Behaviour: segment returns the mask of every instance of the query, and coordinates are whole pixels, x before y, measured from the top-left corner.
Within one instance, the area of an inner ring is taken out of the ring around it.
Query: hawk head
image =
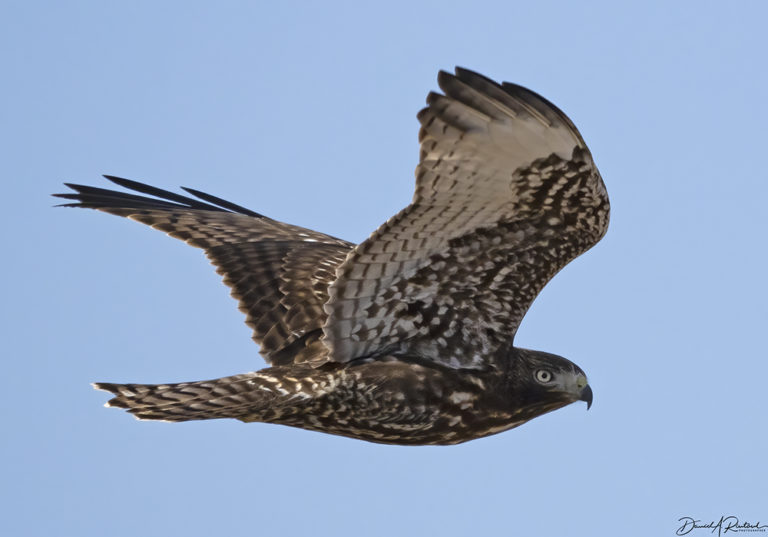
[[[589,410],[593,399],[593,393],[587,381],[586,375],[580,367],[563,357],[545,352],[514,348],[510,373],[511,390],[517,400],[516,404],[521,408],[526,408],[534,417],[541,414],[560,408],[577,401],[585,401]]]

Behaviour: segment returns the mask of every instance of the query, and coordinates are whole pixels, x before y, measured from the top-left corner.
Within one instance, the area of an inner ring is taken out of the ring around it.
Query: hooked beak
[[[587,402],[587,410],[591,407],[593,399],[593,393],[591,387],[587,384],[581,391],[579,400]]]

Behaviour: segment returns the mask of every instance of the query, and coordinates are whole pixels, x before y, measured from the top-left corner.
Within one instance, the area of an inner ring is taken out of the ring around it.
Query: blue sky
[[[762,2],[586,2],[280,3],[234,2],[4,2],[0,7],[0,138],[3,193],[2,350],[0,533],[13,536],[250,535],[490,535],[674,535],[680,516],[715,521],[723,514],[768,523],[768,442],[766,232],[768,92],[766,10]],[[595,393],[593,409],[575,404],[503,434],[455,447],[410,448],[383,446],[277,426],[223,421],[176,424],[138,422],[123,412],[102,408],[107,395],[90,389],[91,381],[164,382],[212,378],[264,367],[239,311],[201,252],[135,223],[95,212],[52,208],[63,181],[103,185],[102,172],[172,188],[183,185],[213,193],[276,218],[358,242],[410,201],[418,153],[416,113],[436,83],[436,71],[457,65],[528,86],[558,104],[580,128],[604,177],[612,201],[612,226],[602,242],[559,274],[537,299],[522,325],[516,344],[565,355],[586,369]]]

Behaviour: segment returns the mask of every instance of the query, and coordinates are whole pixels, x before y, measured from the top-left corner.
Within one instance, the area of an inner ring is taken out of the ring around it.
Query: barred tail
[[[133,384],[93,383],[96,389],[107,391],[115,395],[105,406],[123,408],[142,420],[159,420],[173,422],[222,418],[243,418],[248,415],[253,422],[260,411],[268,408],[280,394],[275,388],[272,377],[263,377],[257,371],[213,380],[159,385]]]

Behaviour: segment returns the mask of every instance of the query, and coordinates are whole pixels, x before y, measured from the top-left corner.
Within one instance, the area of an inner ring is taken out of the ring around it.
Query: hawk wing
[[[354,245],[334,237],[274,220],[229,202],[192,189],[184,189],[202,201],[125,179],[104,176],[118,185],[153,197],[148,197],[81,185],[66,184],[76,192],[56,196],[77,201],[64,206],[91,208],[139,221],[204,250],[236,298],[264,358],[273,365],[282,365],[298,362],[323,362],[328,352],[320,340],[326,316],[322,306],[328,299],[327,291],[338,267]]]
[[[331,360],[346,362],[356,358],[386,353],[415,355],[455,368],[483,368],[508,348],[527,309],[545,284],[567,263],[599,241],[608,227],[609,205],[605,187],[589,151],[573,123],[554,105],[527,89],[506,82],[501,85],[468,70],[457,68],[455,76],[442,71],[437,79],[445,95],[431,93],[427,99],[428,106],[419,113],[421,156],[416,172],[416,187],[412,203],[382,226],[349,254],[337,271],[337,278],[330,286],[324,342],[329,347]]]

